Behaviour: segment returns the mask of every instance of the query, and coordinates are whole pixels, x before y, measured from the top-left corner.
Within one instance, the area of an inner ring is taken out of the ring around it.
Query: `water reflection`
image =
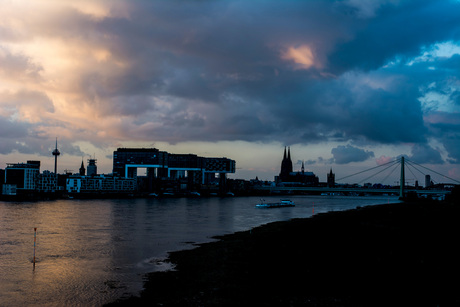
[[[61,305],[65,303],[74,303],[87,304],[92,303],[93,297],[85,294],[89,290],[97,291],[102,289],[95,289],[92,274],[88,274],[88,270],[98,269],[104,266],[100,262],[100,255],[106,252],[105,246],[109,245],[110,241],[109,230],[112,224],[110,217],[111,206],[83,206],[76,202],[71,205],[64,201],[57,201],[48,203],[10,203],[2,204],[0,214],[2,225],[7,225],[1,239],[1,305],[43,304],[52,305]],[[34,228],[37,227],[36,248],[36,265],[33,271],[33,250]]]
[[[31,203],[0,203],[0,306],[44,305],[49,306],[101,305],[125,294],[140,291],[142,284],[142,274],[155,269],[155,260],[166,256],[168,251],[193,247],[189,242],[201,242],[211,240],[211,236],[241,231],[272,221],[311,216],[313,202],[316,213],[333,210],[341,210],[369,204],[386,203],[387,198],[345,198],[295,197],[296,207],[271,210],[262,210],[253,208],[259,199],[255,197],[241,198],[161,199],[111,200],[65,200]],[[36,268],[32,270],[34,227],[37,227],[36,258]]]

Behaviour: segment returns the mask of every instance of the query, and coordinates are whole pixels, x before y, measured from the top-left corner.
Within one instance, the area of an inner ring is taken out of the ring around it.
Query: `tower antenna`
[[[57,136],[56,139],[56,143],[55,148],[52,152],[52,154],[55,158],[54,173],[57,174],[57,158],[60,154],[60,152],[57,147]]]

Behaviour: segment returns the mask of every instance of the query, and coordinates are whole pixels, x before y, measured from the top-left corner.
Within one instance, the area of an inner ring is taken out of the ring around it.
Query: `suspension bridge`
[[[257,190],[273,193],[305,193],[334,195],[335,194],[360,195],[365,194],[381,194],[398,195],[403,198],[409,193],[412,193],[435,196],[433,195],[442,196],[451,193],[452,188],[456,185],[460,184],[460,181],[456,180],[403,157],[399,158],[375,167],[374,167],[337,179],[335,186],[326,186],[322,185],[314,186],[283,186],[269,187],[267,186],[257,187]],[[399,181],[394,185],[377,185],[361,186],[357,184],[346,184],[342,183],[345,179],[349,180],[351,178],[360,175],[371,174],[358,182],[365,182],[379,175],[387,173],[381,182],[385,182],[399,167]],[[447,183],[440,182],[434,183],[430,180],[432,174],[450,181]],[[425,187],[423,188],[416,183],[419,181],[412,178],[417,178],[416,172],[420,173],[425,181]],[[406,169],[411,175],[411,180],[415,180],[415,185],[409,185],[409,180],[406,175]]]

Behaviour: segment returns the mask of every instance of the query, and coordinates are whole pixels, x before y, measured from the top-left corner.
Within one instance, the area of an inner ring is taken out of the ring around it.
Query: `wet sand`
[[[320,214],[311,218],[271,223],[247,231],[219,237],[219,241],[203,244],[195,249],[171,253],[169,259],[177,267],[174,271],[150,273],[147,277],[144,290],[140,296],[118,301],[109,305],[164,306],[402,306],[460,306],[460,256],[459,245],[460,223],[460,205],[420,201],[416,203],[390,204],[366,207],[353,210]]]

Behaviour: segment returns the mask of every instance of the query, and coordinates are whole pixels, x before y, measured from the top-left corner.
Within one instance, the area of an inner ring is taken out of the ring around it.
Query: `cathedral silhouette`
[[[284,150],[284,155],[283,159],[281,163],[281,171],[279,177],[281,181],[288,181],[290,175],[293,171],[293,166],[290,153],[290,146],[287,150],[287,155],[286,152],[286,146]]]
[[[312,172],[305,172],[304,166],[304,162],[302,162],[301,170],[297,172],[293,172],[293,165],[291,157],[290,147],[285,147],[283,159],[281,163],[281,170],[279,176],[274,177],[277,184],[290,185],[317,185],[319,182],[319,178]]]

